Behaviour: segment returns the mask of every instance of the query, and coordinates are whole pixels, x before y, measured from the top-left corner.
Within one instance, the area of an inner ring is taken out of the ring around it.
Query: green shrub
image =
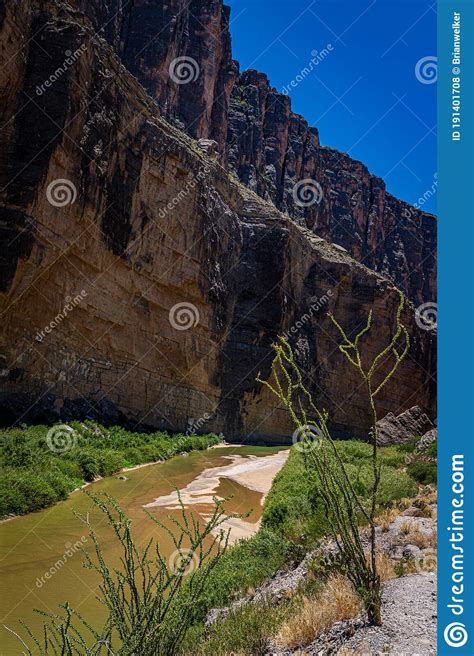
[[[437,458],[437,441],[435,441],[430,444],[426,447],[425,453],[426,455],[435,459]]]
[[[10,514],[22,514],[28,511],[29,507],[28,502],[23,493],[19,488],[18,484],[24,474],[6,469],[0,470],[0,515],[4,517]]]
[[[421,484],[431,484],[436,483],[437,477],[437,466],[435,462],[418,461],[414,461],[407,466],[407,473],[416,481]]]
[[[99,466],[99,474],[102,476],[109,476],[121,470],[123,466],[123,456],[120,452],[109,449],[99,450],[97,454]]]
[[[206,639],[202,639],[196,644],[194,636],[190,635],[186,644],[183,649],[184,654],[188,653],[194,656],[227,656],[231,654],[250,654],[254,656],[263,656],[268,653],[270,639],[277,631],[288,614],[287,605],[283,604],[276,606],[266,602],[252,604],[245,604],[231,612],[226,616],[212,625],[208,630]]]
[[[224,606],[230,598],[247,592],[248,588],[254,588],[261,584],[279,569],[291,565],[292,546],[280,536],[264,527],[262,527],[255,536],[247,540],[243,540],[227,550],[215,568],[211,577],[204,589],[199,604],[199,616],[203,619],[210,608]]]
[[[206,449],[209,445],[218,443],[220,438],[212,434],[199,436],[169,435],[163,432],[147,433],[132,433],[119,426],[108,428],[88,420],[83,422],[73,421],[68,424],[75,432],[74,447],[61,453],[55,453],[50,449],[47,438],[51,427],[39,425],[0,430],[0,466],[3,470],[4,476],[0,486],[0,516],[23,513],[50,505],[66,497],[69,492],[82,485],[84,481],[92,481],[99,476],[113,475],[124,467],[167,459],[180,452]],[[27,487],[31,480],[31,490]],[[36,497],[30,499],[30,494]]]
[[[15,467],[29,467],[34,461],[35,457],[35,453],[32,440],[28,433],[19,429],[6,431],[2,437],[1,446],[1,460],[4,465]]]
[[[411,438],[406,442],[402,444],[397,445],[397,450],[402,453],[413,453],[415,450],[417,446],[420,439],[420,437],[419,436],[415,436]]]
[[[52,486],[42,476],[35,474],[29,470],[27,475],[22,476],[17,482],[17,486],[20,493],[27,502],[29,511],[33,511],[45,508],[51,505],[57,500],[57,496]]]

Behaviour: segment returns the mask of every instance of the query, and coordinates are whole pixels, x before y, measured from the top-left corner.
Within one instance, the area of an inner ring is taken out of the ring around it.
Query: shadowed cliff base
[[[1,395],[3,415],[16,422],[91,417],[137,429],[143,427],[182,431],[197,421],[199,431],[223,432],[229,439],[288,441],[294,429],[285,413],[254,380],[269,374],[272,341],[287,333],[317,404],[329,411],[335,436],[366,437],[369,422],[357,380],[346,370],[327,311],[331,311],[348,330],[358,331],[372,308],[375,321],[367,351],[378,351],[392,328],[397,304],[390,280],[360,263],[338,245],[332,245],[288,217],[229,175],[219,161],[161,116],[159,106],[123,66],[113,49],[95,34],[86,16],[51,3],[21,3],[7,5],[0,36],[8,54],[21,39],[37,30],[60,52],[65,34],[80,53],[61,73],[61,84],[52,83],[39,94],[42,110],[58,124],[54,136],[51,122],[36,115],[30,124],[54,138],[39,159],[33,157],[25,100],[45,79],[31,60],[37,57],[35,42],[27,40],[23,58],[13,57],[3,114],[11,129],[2,133],[6,183],[0,199],[8,229],[4,235],[12,250],[7,266],[8,283],[2,299],[4,321]],[[414,306],[407,304],[403,319],[410,333],[411,349],[395,383],[387,385],[379,399],[381,417],[390,411],[396,414],[415,405],[432,417],[435,411],[435,330],[420,328]],[[191,320],[183,325],[183,308]]]

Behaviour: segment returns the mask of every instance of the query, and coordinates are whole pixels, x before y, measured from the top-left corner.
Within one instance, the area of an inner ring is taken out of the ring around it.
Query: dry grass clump
[[[395,519],[399,516],[401,512],[399,508],[395,507],[387,511],[383,514],[378,516],[375,521],[376,525],[381,527],[382,532],[387,532]]]
[[[412,505],[412,501],[414,501],[410,498],[406,497],[401,499],[397,502],[397,507],[401,510],[399,511],[403,511],[407,509]]]
[[[401,564],[401,570],[400,575],[413,574],[420,572],[420,565],[418,559],[411,558]]]
[[[423,550],[429,547],[435,547],[437,540],[437,534],[436,530],[429,532],[422,531],[416,522],[412,522],[410,528],[407,532],[402,529],[402,531],[405,535],[404,543],[415,545]]]
[[[408,520],[410,521],[404,521],[400,526],[400,532],[407,536],[411,533],[412,529],[412,521]]]
[[[425,549],[431,545],[432,540],[431,535],[423,532],[418,528],[420,527],[415,526],[406,537],[406,543],[415,545],[421,549]]]
[[[385,553],[379,552],[376,556],[376,566],[382,582],[383,582],[397,578],[397,576],[393,562]]]
[[[321,632],[336,622],[356,617],[362,610],[362,605],[360,599],[354,590],[350,582],[343,576],[339,574],[333,574],[329,578],[322,592],[313,598],[304,597],[296,614],[285,621],[281,627],[276,639],[277,643],[283,646],[292,647],[308,644],[314,640]]]

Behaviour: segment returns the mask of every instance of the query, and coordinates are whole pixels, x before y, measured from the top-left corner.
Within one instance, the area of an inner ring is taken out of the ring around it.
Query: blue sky
[[[425,192],[436,187],[436,83],[431,83],[433,70],[428,60],[425,68],[422,61],[419,74],[424,84],[416,76],[417,61],[436,56],[436,3],[423,0],[225,0],[231,7],[231,27],[233,55],[240,63],[242,70],[253,68],[267,73],[272,85],[280,90],[288,86],[311,61],[313,51],[327,50],[327,54],[297,86],[289,91],[294,111],[301,114],[319,130],[321,143],[349,153],[353,158],[363,161],[373,173],[383,178],[390,193],[410,202],[416,202]],[[436,212],[436,195],[422,205],[425,211]]]

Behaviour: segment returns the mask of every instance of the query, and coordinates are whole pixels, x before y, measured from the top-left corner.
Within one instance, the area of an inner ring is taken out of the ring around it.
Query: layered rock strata
[[[229,439],[288,440],[294,430],[285,410],[255,381],[256,375],[269,376],[273,343],[279,334],[288,333],[318,405],[329,410],[335,435],[365,437],[370,421],[363,389],[337,348],[337,335],[326,312],[330,309],[347,328],[358,329],[373,308],[375,324],[366,344],[368,358],[385,344],[394,322],[397,299],[388,280],[294,222],[229,175],[216,158],[208,157],[198,144],[160,116],[160,108],[121,63],[113,48],[95,33],[88,18],[62,4],[19,2],[4,9],[1,39],[3,57],[11,58],[9,78],[2,78],[2,162],[1,225],[4,247],[1,261],[3,354],[1,397],[3,422],[91,417],[132,426],[184,430],[192,421],[202,431],[223,431]],[[402,315],[411,335],[410,353],[393,382],[385,387],[379,398],[380,414],[401,412],[415,404],[432,416],[435,404],[435,344],[432,332],[418,329],[410,303]],[[21,57],[15,54],[22,38],[25,44]]]
[[[253,69],[240,73],[238,63],[233,61],[229,25],[230,9],[220,0],[170,0],[165,3],[158,0],[75,0],[80,10],[88,16],[94,27],[115,49],[124,64],[158,103],[163,116],[173,121],[193,137],[216,140],[222,164],[237,174],[243,183],[318,235],[343,247],[358,261],[392,279],[416,305],[436,300],[436,218],[397,199],[387,192],[383,180],[371,174],[362,163],[339,151],[321,146],[317,128],[309,126],[305,118],[291,111],[291,98],[271,87],[266,75]],[[318,202],[307,204],[309,194],[314,193],[314,182],[317,186]],[[297,184],[312,180],[301,189]]]

